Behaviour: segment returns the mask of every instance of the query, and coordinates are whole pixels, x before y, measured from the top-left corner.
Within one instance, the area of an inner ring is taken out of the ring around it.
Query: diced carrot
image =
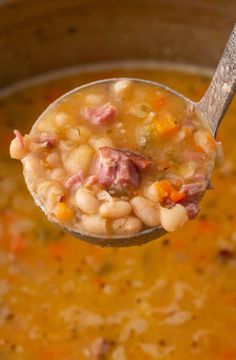
[[[13,237],[12,237],[11,241],[10,239],[9,249],[12,253],[17,254],[19,254],[23,252],[28,246],[28,242],[25,236],[21,235],[17,235]]]
[[[40,360],[53,360],[66,359],[70,358],[69,351],[69,345],[61,344],[57,344],[51,344],[44,346],[40,351],[39,349],[38,358]]]
[[[218,229],[218,225],[215,221],[206,219],[200,219],[198,223],[198,229],[200,233],[203,233],[208,234],[206,233],[212,234],[217,233]]]
[[[39,354],[39,359],[42,360],[52,360],[56,359],[56,355],[57,356],[53,351],[47,350],[42,350]]]
[[[205,152],[204,151],[202,147],[198,146],[195,147],[196,152],[201,153]]]
[[[176,203],[181,200],[185,197],[185,194],[177,191],[177,190],[173,188],[171,193],[170,195],[170,199],[175,203]]]
[[[55,209],[55,215],[60,222],[67,222],[71,220],[72,220],[74,215],[72,210],[63,202],[58,202]]]
[[[216,149],[216,142],[213,136],[209,133],[208,132],[206,136],[207,140],[207,143],[209,147],[212,151],[215,151]]]
[[[164,181],[160,181],[156,183],[156,187],[158,194],[158,196],[161,202],[164,198],[168,197],[169,189],[170,191],[169,181],[168,181],[162,180]]]
[[[165,111],[161,111],[154,120],[154,123],[155,129],[160,136],[166,137],[170,136],[177,132],[178,128],[177,122],[176,121],[174,117],[171,113]]]
[[[164,106],[162,105],[165,105],[167,98],[167,96],[160,93],[161,94],[158,94],[156,99],[154,101],[154,105],[153,103],[154,109],[160,110],[158,109],[160,109]]]
[[[223,295],[222,299],[224,303],[232,306],[236,306],[236,292],[229,292],[231,293],[224,294],[224,297]]]
[[[222,360],[236,360],[236,350],[231,350],[227,351],[222,354],[221,354],[219,359]]]
[[[55,241],[48,245],[48,251],[51,256],[56,257],[60,257],[65,256],[65,255],[67,252],[67,248],[66,244],[62,241]]]
[[[216,151],[217,144],[213,136],[207,131],[200,131],[202,130],[198,131],[194,134],[194,138],[197,149],[200,148],[200,151],[204,151],[207,152]]]
[[[190,136],[193,132],[193,131],[192,127],[188,126],[184,126],[186,127],[183,127],[183,129],[185,136],[186,137]]]
[[[171,248],[175,251],[181,251],[185,249],[186,247],[184,241],[181,239],[175,239],[175,241],[173,241]]]
[[[94,277],[93,279],[92,277],[92,284],[96,286],[97,287],[101,288],[105,286],[106,284],[106,283],[102,278],[98,277]]]
[[[175,203],[181,200],[185,197],[185,194],[178,191],[176,189],[172,183],[168,180],[164,180],[157,182],[156,185],[157,190],[160,201],[165,200],[163,199],[168,198]]]

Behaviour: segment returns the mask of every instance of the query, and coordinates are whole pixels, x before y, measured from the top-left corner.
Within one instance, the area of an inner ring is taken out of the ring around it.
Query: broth
[[[0,182],[1,197],[0,202],[0,239],[1,243],[0,264],[0,360],[52,360],[103,359],[109,360],[142,359],[201,359],[228,360],[236,358],[235,328],[236,324],[236,256],[235,187],[236,165],[235,121],[236,105],[234,101],[218,135],[222,139],[226,159],[224,167],[216,172],[213,179],[214,191],[207,193],[202,202],[202,210],[198,218],[177,231],[144,246],[121,249],[104,249],[81,242],[64,233],[48,222],[34,204],[26,189],[20,164],[8,158],[8,150],[13,128],[21,128],[23,132],[29,132],[33,122],[48,104],[67,91],[81,84],[103,78],[127,76],[150,79],[168,85],[194,100],[200,99],[210,82],[206,76],[169,70],[141,70],[111,70],[70,76],[26,88],[1,99],[0,104],[1,131]]]

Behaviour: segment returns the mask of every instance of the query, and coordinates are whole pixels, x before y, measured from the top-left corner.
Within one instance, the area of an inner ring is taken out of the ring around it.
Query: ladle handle
[[[205,116],[208,120],[214,134],[215,135],[219,125],[226,111],[232,100],[236,90],[236,24],[235,24],[232,32],[229,39],[214,75],[208,89],[205,94],[197,105],[197,107]]]

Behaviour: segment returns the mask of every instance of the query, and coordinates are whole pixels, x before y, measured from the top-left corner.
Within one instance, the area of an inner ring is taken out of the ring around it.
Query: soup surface
[[[198,203],[209,185],[211,176],[221,148],[205,124],[196,116],[193,104],[189,103],[167,90],[152,84],[133,80],[121,79],[89,84],[79,90],[67,94],[43,113],[33,127],[30,133],[23,137],[18,130],[14,130],[15,136],[10,146],[11,157],[22,160],[27,185],[47,214],[48,219],[79,233],[104,237],[131,236],[145,229],[160,226],[169,231],[174,231],[188,220],[196,217],[199,210]]]
[[[217,171],[213,179],[214,191],[207,193],[202,202],[202,211],[196,220],[188,223],[174,233],[165,236],[145,246],[119,249],[104,249],[86,244],[67,235],[46,220],[27,192],[19,163],[9,159],[8,151],[13,129],[20,128],[24,133],[29,132],[33,119],[37,118],[46,106],[62,94],[80,84],[104,78],[127,76],[149,79],[163,83],[176,89],[194,100],[200,99],[210,82],[206,76],[167,70],[113,70],[87,73],[60,79],[24,89],[0,100],[1,137],[0,174],[0,214],[1,218],[0,227],[0,360],[7,360],[96,360],[163,359],[186,360],[192,359],[211,360],[236,360],[236,343],[235,339],[236,319],[236,229],[235,212],[236,190],[235,184],[236,170],[236,145],[235,141],[236,125],[236,105],[234,101],[219,132],[219,139],[223,140],[226,160],[223,168]]]

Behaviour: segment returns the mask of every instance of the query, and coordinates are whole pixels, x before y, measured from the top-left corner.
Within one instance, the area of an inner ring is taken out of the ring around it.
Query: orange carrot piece
[[[193,131],[194,130],[190,127],[189,126],[185,126],[184,128],[183,126],[183,132],[184,130],[185,137],[187,137],[191,135],[192,135]]]
[[[67,222],[72,220],[74,215],[72,210],[63,202],[59,202],[56,206],[55,211],[55,215],[59,221],[63,223],[63,222]]]
[[[22,253],[28,246],[28,242],[25,236],[21,235],[17,235],[11,239],[9,246],[9,250],[13,253],[17,255],[18,254]]]
[[[94,277],[93,279],[92,277],[92,284],[97,287],[101,288],[105,286],[106,284],[106,283],[102,278],[98,277]]]
[[[236,306],[236,292],[232,292],[225,294],[222,298],[222,299],[224,303],[229,305],[232,306]]]
[[[167,100],[167,96],[162,94],[160,94],[154,101],[154,105],[153,103],[154,109],[160,110],[158,109],[160,109],[165,105]]]
[[[67,252],[67,246],[64,242],[60,241],[54,241],[54,242],[48,245],[48,249],[49,255],[53,256],[54,257],[60,257],[65,256],[65,255]]]
[[[227,351],[222,354],[221,353],[220,360],[236,360],[236,350],[231,350]]]
[[[218,229],[218,225],[215,221],[207,219],[200,219],[198,223],[198,229],[200,233],[210,234],[214,234],[217,233]]]
[[[163,180],[158,182],[157,182],[156,186],[157,188],[158,194],[161,201],[169,197],[171,201],[172,201],[175,203],[185,198],[185,194],[178,191],[176,189],[172,183],[168,180]]]
[[[174,117],[171,113],[165,111],[161,111],[154,120],[154,125],[157,132],[160,136],[164,137],[168,137],[174,134],[178,131],[178,126],[176,121]]]

